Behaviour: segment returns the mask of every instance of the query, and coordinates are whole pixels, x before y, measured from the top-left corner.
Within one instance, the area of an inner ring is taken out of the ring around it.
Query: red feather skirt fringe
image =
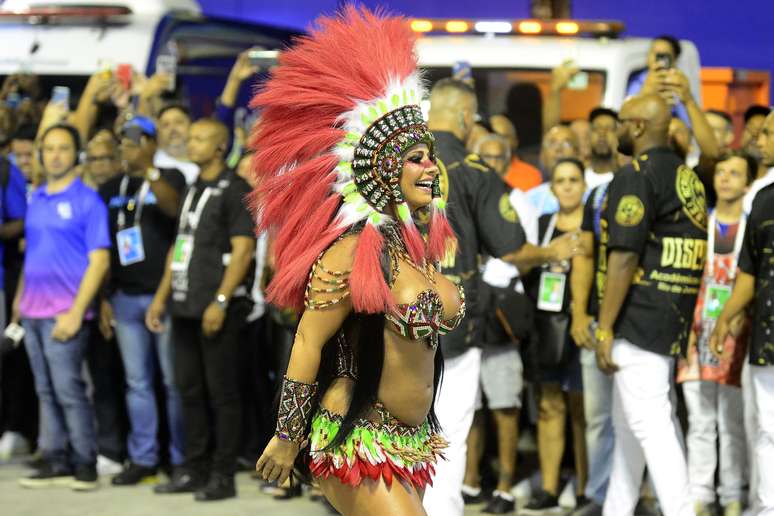
[[[312,429],[309,439],[309,465],[311,473],[318,478],[336,477],[344,484],[356,487],[365,479],[376,481],[381,477],[389,487],[394,478],[413,485],[417,489],[423,489],[428,485],[432,485],[435,464],[448,444],[443,438],[431,431],[427,422],[415,427],[404,425],[391,416],[378,402],[374,407],[382,417],[382,423],[363,419],[358,422],[352,432],[345,438],[343,443],[333,447],[329,446],[335,437],[341,425],[342,417],[320,407],[312,422]]]

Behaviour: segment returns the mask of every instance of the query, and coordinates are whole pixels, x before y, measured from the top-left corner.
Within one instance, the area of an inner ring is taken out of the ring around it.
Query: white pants
[[[755,459],[757,464],[758,478],[758,499],[760,511],[757,516],[774,516],[774,366],[754,366],[750,366],[752,383],[755,394],[756,411],[758,416],[757,433],[757,440],[755,448]]]
[[[755,400],[755,390],[752,382],[751,373],[752,367],[746,358],[743,368],[742,376],[743,407],[747,449],[748,455],[747,455],[749,470],[748,503],[752,514],[755,514],[760,506],[760,501],[758,498],[758,467],[755,455],[756,451],[758,419]]]
[[[715,471],[719,463],[719,478],[720,484],[717,491],[721,505],[725,506],[734,501],[743,501],[746,482],[746,450],[742,390],[738,387],[719,384],[711,381],[689,381],[682,384],[688,415],[688,432],[687,437],[689,481],[693,499],[709,505],[715,501]]]
[[[615,339],[611,356],[620,369],[614,374],[613,403],[613,422],[615,438],[611,476],[603,511],[604,516],[632,516],[638,500],[644,471],[646,463],[664,516],[695,516],[689,492],[687,466],[679,428],[674,417],[674,405],[672,397],[673,358],[646,351],[623,339]]]
[[[461,491],[465,470],[467,448],[466,443],[468,435],[474,417],[476,395],[478,390],[481,365],[481,348],[472,348],[461,355],[444,361],[444,375],[435,403],[435,411],[445,437],[449,443],[449,447],[443,452],[447,460],[439,460],[435,469],[436,473],[432,487],[428,487],[424,495],[423,504],[429,516],[463,516],[464,504]]]

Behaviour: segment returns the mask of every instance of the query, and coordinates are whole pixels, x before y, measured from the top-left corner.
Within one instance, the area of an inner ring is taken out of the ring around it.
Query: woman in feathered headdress
[[[315,29],[280,56],[279,65],[252,104],[261,109],[261,121],[252,142],[256,152],[253,164],[258,186],[254,199],[260,227],[274,234],[276,273],[268,290],[268,300],[282,307],[295,307],[302,313],[288,369],[281,389],[276,433],[256,466],[267,480],[286,480],[300,450],[329,501],[341,512],[422,514],[421,496],[445,444],[440,435],[432,404],[443,366],[437,338],[457,326],[464,315],[463,292],[436,271],[434,264],[455,244],[446,216],[433,151],[434,142],[418,105],[425,93],[418,75],[413,36],[405,20],[349,6],[340,16],[319,18]],[[419,210],[430,210],[427,237],[423,238],[413,221]]]

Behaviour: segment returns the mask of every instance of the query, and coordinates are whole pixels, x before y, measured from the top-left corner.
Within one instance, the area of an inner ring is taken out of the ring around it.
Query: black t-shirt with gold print
[[[639,265],[615,326],[615,334],[646,350],[664,355],[684,354],[707,251],[707,212],[704,188],[696,173],[686,166],[674,152],[666,148],[653,148],[640,156],[616,174],[608,189],[608,202],[604,215],[607,225],[607,251],[617,250],[633,252],[639,254]]]
[[[767,366],[774,365],[774,184],[759,191],[754,200],[746,226],[746,232],[739,260],[739,266],[742,271],[755,277],[754,316],[749,357],[750,364],[758,366]]]
[[[483,338],[483,308],[479,302],[478,287],[480,279],[479,268],[479,255],[485,255],[499,258],[517,250],[525,243],[526,239],[516,213],[509,200],[510,190],[498,175],[476,155],[468,153],[463,143],[450,132],[434,132],[436,153],[441,174],[441,190],[447,201],[447,215],[458,240],[456,254],[442,263],[442,273],[453,281],[463,285],[466,295],[466,318],[459,327],[440,339],[444,355],[448,358],[459,355],[472,346],[481,345]]]

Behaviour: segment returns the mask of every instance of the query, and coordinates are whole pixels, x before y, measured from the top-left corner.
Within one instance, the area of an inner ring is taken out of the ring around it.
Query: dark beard
[[[634,151],[632,142],[623,140],[619,140],[618,147],[618,152],[627,156],[633,156]]]

